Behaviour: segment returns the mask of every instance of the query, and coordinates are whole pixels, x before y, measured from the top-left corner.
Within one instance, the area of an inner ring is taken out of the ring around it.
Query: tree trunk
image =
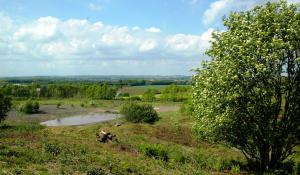
[[[260,171],[264,172],[265,171],[269,169],[270,160],[269,155],[269,146],[267,144],[263,144],[260,150]]]

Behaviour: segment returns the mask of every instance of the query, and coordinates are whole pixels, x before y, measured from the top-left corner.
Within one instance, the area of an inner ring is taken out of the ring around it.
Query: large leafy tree
[[[250,163],[263,171],[269,169],[275,168],[293,152],[293,148],[299,143],[300,132],[300,19],[299,4],[289,4],[283,0],[277,3],[268,3],[245,12],[234,12],[224,19],[224,24],[227,29],[223,32],[217,32],[213,33],[212,45],[207,53],[213,60],[204,63],[202,68],[197,70],[197,74],[194,76],[193,97],[196,121],[194,128],[201,138],[214,142],[224,143],[241,150]]]
[[[0,124],[1,122],[1,121],[5,119],[6,114],[11,108],[11,99],[9,97],[5,97],[0,91]]]

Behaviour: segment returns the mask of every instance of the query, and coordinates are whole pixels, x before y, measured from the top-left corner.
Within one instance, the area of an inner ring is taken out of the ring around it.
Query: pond
[[[121,115],[120,114],[104,113],[87,113],[89,114],[73,116],[69,117],[61,118],[47,121],[40,123],[41,125],[50,126],[72,126],[89,124],[108,121],[121,117]]]

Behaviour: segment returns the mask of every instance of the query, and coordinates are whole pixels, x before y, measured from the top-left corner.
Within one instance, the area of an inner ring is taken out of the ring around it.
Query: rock
[[[103,143],[117,141],[116,135],[112,134],[109,132],[108,132],[101,130],[100,132],[96,133],[96,140]]]
[[[115,123],[114,127],[115,126],[118,127],[122,125],[119,123]]]

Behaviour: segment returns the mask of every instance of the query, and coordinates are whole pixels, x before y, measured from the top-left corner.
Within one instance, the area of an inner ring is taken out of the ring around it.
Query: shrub
[[[33,105],[33,110],[36,114],[39,110],[40,106],[38,102],[34,102]]]
[[[1,93],[0,94],[0,122],[5,119],[6,113],[10,110],[12,105],[11,100],[11,99],[5,96]]]
[[[182,103],[180,110],[181,113],[185,115],[192,115],[194,110],[194,109],[193,105],[191,101],[184,101],[186,102]]]
[[[153,123],[158,120],[158,116],[156,111],[155,111],[151,105],[134,103],[135,102],[129,102],[131,103],[126,103],[122,106],[121,111],[121,115],[122,113],[125,117],[125,119],[131,122],[138,123],[140,122]]]
[[[39,107],[40,107],[38,102],[27,101],[25,104],[21,104],[19,108],[19,111],[27,114],[37,113],[39,111]]]
[[[59,144],[55,143],[45,143],[43,146],[43,148],[44,152],[49,154],[53,156],[56,156],[60,154],[61,152],[61,146]]]
[[[145,101],[152,102],[156,100],[155,94],[157,93],[157,90],[153,89],[147,89],[142,96],[142,100]]]
[[[128,100],[133,101],[141,101],[141,98],[138,96],[132,96],[128,98]]]
[[[57,109],[59,109],[60,108],[62,104],[60,102],[56,104]]]
[[[161,145],[159,144],[141,144],[139,147],[139,151],[143,153],[145,155],[149,157],[151,157],[157,159],[162,160],[166,162],[169,160],[168,150]]]
[[[124,93],[120,93],[119,92],[118,97],[129,97],[130,95],[130,94],[126,92]]]

